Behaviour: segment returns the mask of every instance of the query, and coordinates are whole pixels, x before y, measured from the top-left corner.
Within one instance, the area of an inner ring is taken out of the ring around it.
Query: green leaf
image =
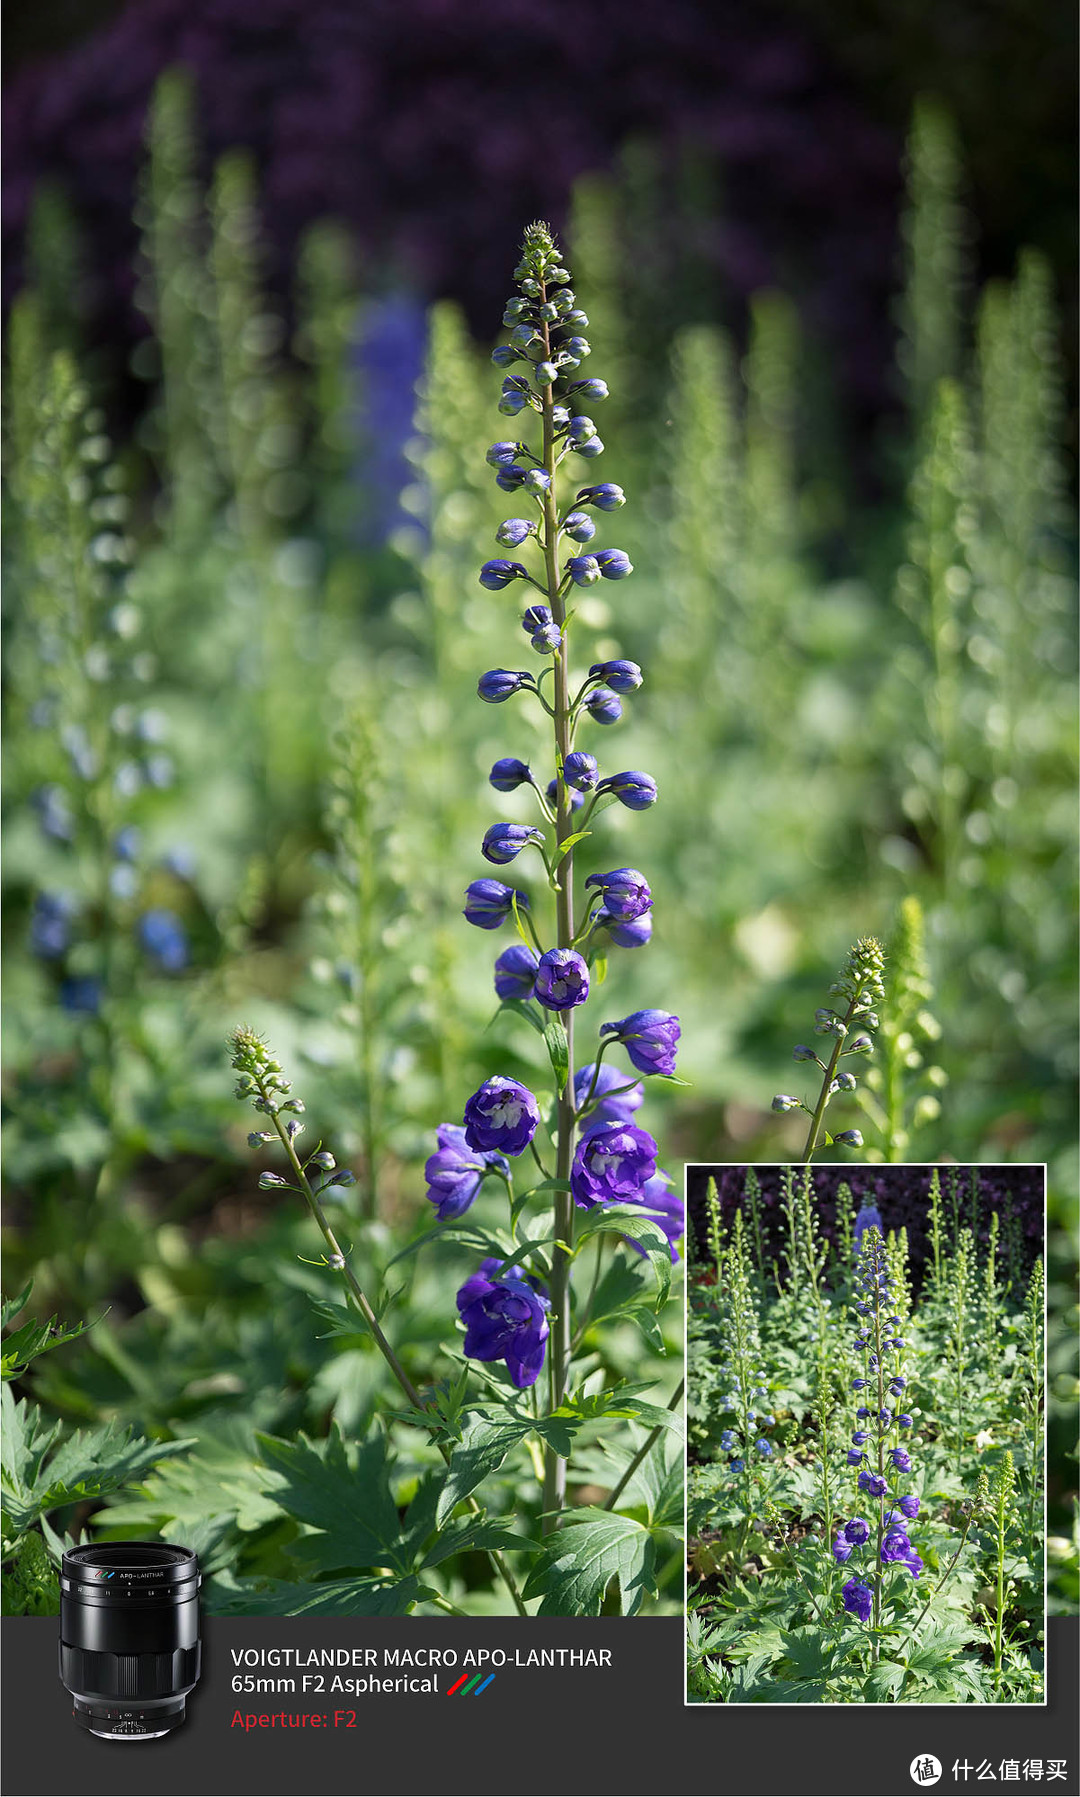
[[[640,1423],[647,1429],[660,1426],[671,1430],[681,1438],[685,1433],[683,1420],[680,1414],[665,1407],[648,1402],[638,1396],[639,1392],[649,1389],[647,1385],[633,1385],[622,1383],[594,1393],[587,1393],[584,1388],[568,1397],[554,1414],[573,1416],[585,1421],[611,1417],[626,1418]]]
[[[282,1476],[274,1496],[281,1510],[318,1532],[300,1537],[290,1548],[296,1557],[318,1572],[388,1563],[408,1572],[409,1567],[400,1560],[400,1528],[397,1508],[390,1490],[387,1446],[382,1432],[373,1432],[363,1443],[345,1443],[338,1425],[332,1422],[328,1439],[316,1444],[301,1435],[294,1442],[263,1435],[257,1437],[264,1462]]]
[[[575,1434],[583,1426],[582,1419],[557,1412],[547,1418],[535,1418],[502,1410],[495,1417],[483,1412],[471,1413],[458,1442],[454,1447],[436,1512],[436,1524],[441,1527],[458,1503],[473,1493],[487,1477],[498,1470],[511,1450],[533,1432],[563,1458],[571,1453]]]
[[[521,1551],[532,1553],[539,1551],[537,1544],[483,1515],[470,1515],[448,1521],[421,1562],[418,1571],[433,1567],[459,1552],[472,1551]]]
[[[33,1286],[32,1277],[15,1298],[3,1300],[0,1309],[0,1328],[6,1329],[17,1315],[25,1308],[31,1294]]]
[[[608,968],[608,957],[603,954],[595,954],[591,968],[592,980],[594,988],[598,988],[606,980]]]
[[[493,1020],[503,1013],[510,1013],[523,1019],[539,1036],[544,1034],[545,1026],[532,1007],[525,1001],[514,999],[508,999],[502,1001],[495,1013]],[[532,950],[533,946],[530,940],[521,932],[528,947]]]
[[[906,1674],[906,1668],[902,1665],[892,1662],[882,1661],[871,1672],[864,1686],[864,1702],[886,1702],[900,1693]]]
[[[511,1450],[523,1440],[532,1427],[532,1419],[493,1419],[485,1415],[473,1414],[466,1424],[460,1441],[453,1450],[436,1511],[436,1523],[440,1528],[451,1515],[457,1504],[474,1492],[488,1476],[498,1470]]]
[[[543,1032],[558,1090],[561,1095],[565,1089],[569,1067],[569,1053],[565,1027],[560,1019],[552,1018]]]
[[[588,1508],[567,1514],[561,1529],[548,1538],[524,1588],[524,1598],[541,1597],[538,1615],[598,1615],[609,1584],[616,1578],[621,1589],[623,1614],[635,1615],[645,1595],[655,1592],[653,1539],[648,1529],[624,1515]]]
[[[334,1616],[390,1617],[409,1614],[415,1604],[433,1594],[412,1575],[396,1581],[365,1578],[320,1583],[290,1582],[270,1579],[240,1580],[224,1573],[212,1580],[205,1595],[208,1611],[219,1615]]]
[[[814,1679],[827,1675],[832,1659],[831,1644],[818,1627],[808,1626],[795,1630],[785,1631],[783,1635],[783,1649],[785,1661],[790,1661],[796,1672],[804,1679]]]
[[[2,1465],[0,1469],[0,1499],[5,1519],[14,1533],[24,1532],[34,1521],[63,1506],[104,1496],[138,1479],[167,1457],[180,1454],[195,1445],[193,1441],[152,1442],[135,1435],[132,1430],[111,1422],[92,1430],[77,1430],[61,1440],[63,1425],[58,1421],[46,1423],[39,1408],[25,1399],[16,1404],[7,1385],[0,1389],[3,1423]]]
[[[20,1376],[35,1358],[83,1335],[93,1325],[83,1322],[67,1330],[60,1322],[56,1314],[45,1323],[33,1318],[7,1336],[0,1347],[0,1371],[5,1382]],[[33,1283],[31,1279],[14,1299],[3,1302],[0,1326],[6,1330],[25,1307],[31,1294]]]
[[[965,1622],[933,1623],[907,1657],[908,1669],[915,1672],[935,1672],[948,1665],[964,1646],[981,1642],[981,1636]]]
[[[610,1232],[629,1236],[644,1249],[656,1275],[660,1290],[657,1300],[658,1306],[665,1300],[670,1289],[672,1265],[668,1240],[660,1226],[640,1205],[623,1203],[598,1205],[578,1216],[576,1230],[578,1244],[599,1233]]]
[[[558,844],[554,864],[558,865],[568,852],[577,844],[591,835],[591,831],[586,829],[575,833],[568,837]]]

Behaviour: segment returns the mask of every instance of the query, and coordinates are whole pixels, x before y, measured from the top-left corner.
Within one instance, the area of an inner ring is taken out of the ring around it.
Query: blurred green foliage
[[[30,1375],[33,1399],[73,1426],[113,1419],[163,1444],[194,1437],[112,1520],[197,1529],[221,1573],[267,1569],[279,1520],[253,1431],[359,1429],[370,1415],[375,1368],[363,1343],[316,1340],[304,1222],[255,1189],[227,1079],[225,1035],[243,1015],[305,1073],[311,1119],[356,1165],[355,1251],[380,1266],[426,1216],[420,1167],[434,1128],[491,1069],[528,1078],[533,1049],[492,1018],[491,942],[458,914],[491,806],[485,772],[501,753],[530,754],[530,722],[474,702],[477,671],[522,656],[514,609],[475,582],[503,510],[482,453],[498,431],[495,378],[451,305],[433,308],[399,524],[384,542],[372,522],[370,467],[386,449],[357,374],[369,282],[335,225],[315,226],[301,249],[289,314],[263,290],[258,197],[247,158],[231,153],[201,191],[194,95],[179,72],[160,83],[139,199],[139,292],[151,330],[132,361],[148,397],[135,431],[113,445],[105,425],[113,400],[64,307],[79,253],[61,203],[46,194],[34,239],[35,288],[15,305],[9,347],[7,534],[7,1158],[11,1284],[34,1277],[34,1307],[105,1319]],[[911,1155],[1049,1162],[1055,1216],[1075,1189],[1073,559],[1050,276],[1037,253],[974,302],[965,285],[959,152],[941,112],[921,108],[913,135],[900,360],[911,403],[889,504],[859,507],[820,359],[789,295],[760,294],[741,333],[701,324],[664,336],[665,306],[641,243],[651,195],[648,151],[628,157],[623,187],[595,178],[580,191],[573,219],[578,286],[622,412],[611,473],[639,500],[618,528],[635,580],[579,600],[599,657],[636,656],[647,674],[620,755],[656,776],[662,795],[635,849],[656,895],[651,989],[684,1020],[680,1066],[693,1090],[657,1099],[668,1158],[785,1159],[798,1152],[798,1125],[769,1112],[771,1094],[791,1084],[791,1041],[851,939],[872,930],[888,942],[900,904],[916,899],[926,920],[915,979],[932,981],[945,1088],[906,1120]],[[426,1377],[446,1325],[449,1266],[416,1270],[396,1314]],[[28,952],[36,896],[60,891],[72,901],[71,944],[59,960]],[[175,917],[186,949],[171,972],[139,943],[136,924],[148,907]],[[130,733],[148,712],[168,739],[169,779],[154,783]],[[129,822],[141,832],[135,889],[116,881],[116,833]],[[619,865],[630,814],[606,810],[599,853]],[[638,1000],[618,954],[609,970],[612,1016]],[[70,828],[43,834],[40,793],[51,787]],[[71,978],[101,982],[98,1005],[71,1009]],[[852,1102],[873,1153],[894,1152],[899,1111],[877,1140]],[[71,726],[87,733],[93,772],[73,768]],[[62,1517],[76,1531],[93,1505]]]

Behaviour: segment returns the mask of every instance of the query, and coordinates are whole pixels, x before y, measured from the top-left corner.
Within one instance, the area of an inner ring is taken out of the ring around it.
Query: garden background
[[[122,1499],[116,1525],[186,1529],[211,1517],[218,1567],[258,1571],[273,1542],[253,1433],[364,1429],[381,1376],[362,1342],[317,1338],[310,1300],[323,1289],[306,1218],[256,1185],[224,1041],[238,1020],[264,1028],[304,1093],[310,1125],[359,1176],[350,1237],[376,1270],[429,1221],[421,1169],[435,1130],[492,1064],[529,1077],[520,1042],[492,1016],[489,943],[461,921],[506,718],[474,703],[476,670],[519,656],[515,609],[475,582],[503,511],[482,458],[499,429],[491,347],[522,223],[539,211],[562,231],[610,399],[604,475],[625,485],[634,582],[581,601],[602,653],[636,655],[650,670],[619,753],[657,778],[662,802],[641,821],[605,814],[612,854],[631,823],[657,902],[650,985],[682,1017],[684,1090],[657,1101],[666,1160],[782,1159],[798,1153],[801,1131],[769,1107],[853,938],[895,935],[901,899],[917,897],[924,916],[929,1035],[904,1068],[911,1157],[1049,1162],[1052,1302],[1065,1319],[1075,1207],[1075,438],[1071,18],[1064,9],[885,8],[646,6],[264,5],[155,3],[22,17],[10,90],[6,598],[6,1291],[34,1278],[34,1311],[97,1319],[88,1334],[39,1362],[26,1387],[67,1428],[131,1427],[154,1444],[195,1441]],[[412,1269],[388,1325],[417,1368],[429,1366],[463,1262],[444,1249]],[[639,1000],[625,951],[608,969],[613,1017]],[[1076,1375],[1061,1357],[1055,1391],[1068,1410]],[[626,1367],[659,1377],[628,1331]],[[842,1119],[879,1141],[854,1101]]]

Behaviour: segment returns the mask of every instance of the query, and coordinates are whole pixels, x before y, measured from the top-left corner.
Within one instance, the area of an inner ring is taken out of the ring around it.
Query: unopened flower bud
[[[523,688],[534,686],[532,674],[501,669],[486,671],[480,678],[477,689],[479,697],[489,703],[502,703]]]
[[[588,696],[585,702],[587,711],[596,723],[603,725],[610,725],[618,722],[622,715],[622,705],[618,696],[611,688],[602,685],[595,688]]]
[[[564,779],[567,785],[584,792],[596,787],[598,775],[598,765],[594,757],[581,751],[572,751],[566,758],[563,768]]]
[[[527,571],[522,564],[504,559],[495,559],[487,562],[482,566],[479,576],[480,584],[490,590],[501,590],[515,580],[526,576]]]
[[[596,553],[595,559],[602,575],[606,579],[619,579],[627,577],[634,569],[626,552],[616,549],[605,549]]]

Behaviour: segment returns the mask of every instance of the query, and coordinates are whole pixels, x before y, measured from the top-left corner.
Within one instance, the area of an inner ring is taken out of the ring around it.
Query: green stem
[[[809,1162],[817,1146],[822,1123],[831,1093],[830,1089],[846,1037],[846,1032],[851,1023],[860,994],[858,987],[850,1002],[844,1018],[845,1033],[836,1037],[830,1057],[826,1066],[820,1093],[801,1158],[803,1162]]]
[[[882,1363],[881,1308],[881,1294],[875,1280],[874,1299],[874,1320],[875,1350],[878,1396],[878,1414],[875,1420],[877,1439],[877,1473],[879,1478],[884,1478],[884,1451],[885,1431],[882,1425],[881,1412],[884,1407],[884,1379]],[[878,1518],[876,1561],[873,1596],[873,1617],[872,1664],[877,1665],[880,1653],[880,1637],[881,1591],[883,1574],[882,1547],[885,1531],[884,1516],[885,1498],[882,1494],[877,1500]]]
[[[997,1575],[996,1586],[997,1608],[994,1647],[994,1688],[996,1696],[1000,1685],[1001,1674],[1004,1603],[1005,1514],[1005,1499],[1003,1495],[998,1497],[997,1512]]]

